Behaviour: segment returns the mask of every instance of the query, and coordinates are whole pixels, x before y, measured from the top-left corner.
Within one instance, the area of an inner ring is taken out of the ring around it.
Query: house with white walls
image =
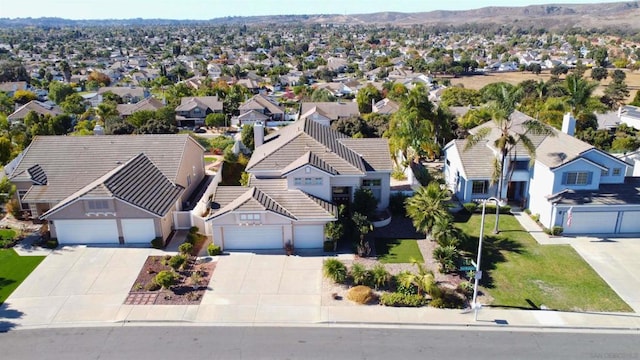
[[[566,113],[561,131],[554,130],[554,135],[528,135],[537,151],[533,162],[522,145],[518,145],[508,154],[503,188],[498,195],[497,181],[492,181],[494,159],[499,155],[494,143],[501,133],[493,122],[488,122],[470,130],[471,134],[477,133],[480,129],[490,127],[490,134],[487,139],[465,150],[466,140],[453,140],[445,146],[445,164],[443,169],[447,185],[461,202],[479,201],[496,196],[529,209],[532,214],[539,214],[541,224],[546,227],[563,226],[565,234],[617,234],[640,233],[640,179],[625,176],[629,164],[572,136],[575,129],[575,118]],[[511,131],[521,133],[523,129],[522,124],[534,119],[516,110],[511,117]]]
[[[385,209],[389,202],[392,162],[387,139],[361,139],[351,138],[311,119],[303,118],[265,137],[262,122],[254,124],[255,149],[246,168],[249,178],[249,186],[218,186],[212,196],[210,212],[206,222],[214,243],[225,249],[282,249],[288,242],[298,249],[311,248],[322,248],[324,239],[324,226],[329,222],[337,220],[338,205],[351,203],[356,189],[369,188],[378,200],[378,209]]]

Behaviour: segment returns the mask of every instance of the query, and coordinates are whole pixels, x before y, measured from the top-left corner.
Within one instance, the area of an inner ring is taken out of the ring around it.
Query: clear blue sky
[[[0,18],[33,17],[58,17],[72,19],[118,19],[141,18],[184,19],[209,19],[230,16],[274,15],[293,14],[356,14],[386,11],[409,12],[420,12],[436,10],[453,10],[472,9],[490,6],[520,6],[555,3],[551,0],[451,0],[444,2],[428,0],[258,0],[28,0],[24,2],[13,0],[0,0]],[[617,1],[581,0],[559,0],[554,2],[565,4],[611,2]]]

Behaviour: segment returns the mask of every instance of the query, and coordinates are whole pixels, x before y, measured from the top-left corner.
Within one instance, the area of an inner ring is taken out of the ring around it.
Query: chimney
[[[573,117],[571,113],[567,112],[563,117],[562,128],[562,132],[563,132],[571,136],[573,136],[575,132],[575,128],[576,122],[575,118]]]
[[[100,124],[96,124],[93,130],[94,135],[105,135],[104,129]]]
[[[621,119],[622,111],[622,107],[621,105],[618,109],[617,115],[619,119],[620,117]]]
[[[264,126],[262,122],[258,121],[257,120],[254,124],[254,149],[256,149],[264,143]]]

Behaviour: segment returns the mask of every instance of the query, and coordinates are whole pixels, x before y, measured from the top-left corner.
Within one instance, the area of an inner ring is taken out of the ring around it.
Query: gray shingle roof
[[[213,207],[214,209],[219,206],[219,210],[213,213],[209,219],[218,217],[232,211],[268,211],[293,219],[297,219],[292,214],[271,197],[262,191],[254,187],[249,188],[243,187],[219,186],[216,190],[212,201],[215,203]]]
[[[393,171],[393,163],[390,154],[388,139],[382,138],[342,138],[339,141],[346,146],[361,156],[364,162],[365,167],[367,171]]]
[[[302,103],[300,113],[302,118],[308,116],[315,111],[317,111],[321,114],[333,120],[340,118],[359,116],[360,114],[357,103],[353,102],[310,102],[306,103]]]
[[[143,152],[170,181],[176,183],[178,172],[184,151],[189,142],[197,143],[186,134],[176,134],[174,135],[143,135],[91,136],[78,137],[72,136],[37,136],[24,152],[23,156],[9,176],[12,181],[31,181],[27,170],[36,164],[40,166],[47,177],[47,186],[33,186],[28,195],[30,201],[57,203],[134,157]]]
[[[176,107],[175,111],[189,111],[197,107],[204,108],[208,108],[214,111],[223,111],[223,102],[219,100],[217,96],[203,96],[201,97],[183,97],[181,100],[181,104]]]
[[[20,107],[15,111],[11,114],[6,117],[10,121],[15,121],[20,120],[25,118],[29,112],[33,111],[41,115],[49,115],[54,116],[59,115],[64,113],[57,105],[51,105],[35,100],[33,100]]]
[[[487,145],[487,141],[482,141],[471,148],[465,151],[465,146],[466,140],[454,140],[454,144],[459,154],[463,167],[467,179],[487,179],[492,177],[493,169],[491,162],[495,158],[495,154]]]
[[[158,216],[164,216],[174,205],[184,190],[181,186],[175,184],[164,175],[147,156],[141,153],[101,177],[68,197],[41,216],[44,218],[80,198],[113,197],[154,214]]]
[[[318,156],[314,152],[309,151],[293,162],[282,170],[282,175],[286,175],[286,174],[299,168],[306,165],[310,165],[329,174],[334,175],[338,174],[337,170],[336,170],[325,162]]]
[[[548,200],[553,203],[563,205],[636,205],[640,204],[640,178],[632,177],[626,177],[624,184],[601,184],[597,190],[565,190],[548,197]]]

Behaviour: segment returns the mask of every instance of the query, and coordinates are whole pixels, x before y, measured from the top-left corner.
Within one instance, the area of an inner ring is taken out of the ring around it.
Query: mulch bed
[[[155,285],[153,281],[155,277],[160,271],[167,270],[171,270],[170,266],[165,265],[166,256],[149,256],[145,262],[125,301],[125,305],[196,305],[200,303],[215,269],[215,262],[203,262],[197,261],[193,258],[189,258],[187,266],[183,270],[175,271],[179,276],[178,282],[169,289],[154,289]],[[201,276],[197,284],[193,284],[191,276],[194,272],[199,272]]]

